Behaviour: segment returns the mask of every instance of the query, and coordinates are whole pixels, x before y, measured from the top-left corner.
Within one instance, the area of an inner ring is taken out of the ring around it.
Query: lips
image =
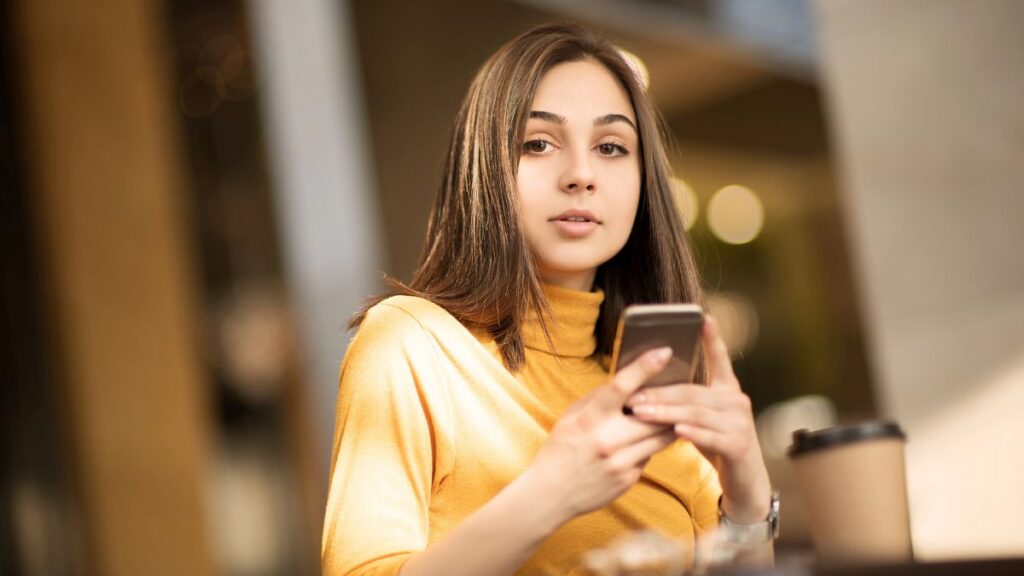
[[[553,218],[549,219],[549,223],[554,227],[560,237],[569,240],[579,240],[588,237],[598,229],[601,223],[591,212],[584,210],[569,210]]]
[[[595,217],[592,213],[586,210],[570,210],[548,220],[552,222],[589,223],[600,224],[603,223]]]

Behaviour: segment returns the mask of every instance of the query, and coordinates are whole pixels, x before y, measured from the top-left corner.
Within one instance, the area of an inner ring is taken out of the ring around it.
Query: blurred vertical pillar
[[[303,376],[309,384],[307,396],[313,416],[313,444],[321,492],[325,491],[340,361],[347,343],[345,336],[348,319],[371,293],[380,289],[376,274],[381,269],[382,239],[379,234],[369,156],[370,145],[360,87],[360,75],[347,2],[324,0],[297,0],[289,3],[272,0],[250,0],[255,44],[263,70],[263,102],[270,143],[270,160],[284,252],[287,280],[299,321]],[[325,494],[316,494],[317,519],[322,517]]]
[[[60,359],[58,370],[65,411],[69,415],[74,482],[82,507],[89,572],[113,576],[210,574],[212,564],[205,536],[201,489],[209,441],[203,392],[203,373],[197,352],[194,266],[185,222],[172,113],[175,107],[162,29],[162,2],[114,0],[97,4],[72,0],[23,0],[16,4],[17,43],[24,75],[23,98],[27,112],[24,128],[30,147],[30,180],[43,260],[41,265]]]
[[[1024,467],[1018,443],[1024,428],[1019,412],[1024,403],[1024,267],[1020,256],[1024,241],[1024,160],[1024,64],[1024,3],[1017,0],[902,0],[820,0],[816,3],[824,74],[845,181],[846,218],[851,233],[882,410],[909,428],[908,479],[916,553],[926,559],[956,556],[1019,555],[1024,552]]]

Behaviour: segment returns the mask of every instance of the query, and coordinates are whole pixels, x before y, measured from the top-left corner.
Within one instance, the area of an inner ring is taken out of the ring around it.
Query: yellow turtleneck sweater
[[[446,535],[466,517],[486,503],[527,467],[558,417],[569,405],[609,378],[595,356],[594,329],[603,295],[545,286],[554,319],[548,326],[556,349],[551,351],[535,317],[527,318],[524,325],[525,365],[516,375],[505,369],[496,344],[486,335],[471,333],[445,310],[425,300],[407,296],[393,296],[370,309],[342,364],[329,489],[322,546],[323,573],[327,576],[354,574],[397,574],[405,560]],[[583,552],[603,546],[626,531],[648,527],[677,538],[692,539],[703,530],[717,525],[717,502],[720,490],[714,470],[690,443],[679,442],[651,458],[639,483],[607,507],[574,519],[554,532],[520,570],[521,574],[568,574],[578,568]]]

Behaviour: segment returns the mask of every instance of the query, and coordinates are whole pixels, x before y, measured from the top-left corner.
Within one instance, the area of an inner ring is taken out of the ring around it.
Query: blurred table
[[[889,565],[870,565],[835,567],[823,567],[804,562],[790,563],[781,558],[773,570],[760,570],[740,569],[713,571],[714,576],[850,576],[859,575],[886,576],[1024,576],[1024,557],[1014,558],[938,562],[926,562],[911,564]]]

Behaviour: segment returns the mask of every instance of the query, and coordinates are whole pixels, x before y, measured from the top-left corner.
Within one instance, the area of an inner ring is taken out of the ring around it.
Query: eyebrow
[[[612,113],[597,118],[593,121],[595,126],[603,126],[619,122],[627,123],[634,131],[638,133],[638,130],[632,120],[621,114]],[[566,117],[546,111],[535,110],[530,112],[529,117],[560,125],[566,125]]]
[[[602,126],[611,124],[617,122],[623,122],[632,127],[634,131],[638,133],[637,127],[635,125],[628,117],[620,114],[607,114],[594,120],[594,126]]]

